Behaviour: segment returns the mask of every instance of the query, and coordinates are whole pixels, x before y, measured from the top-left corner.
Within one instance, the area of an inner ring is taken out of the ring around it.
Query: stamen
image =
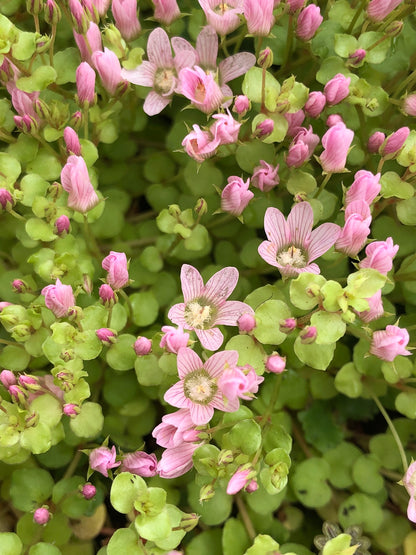
[[[202,305],[197,301],[192,301],[186,305],[185,310],[184,318],[188,325],[195,329],[205,329],[210,322],[212,315],[212,309],[210,305]]]
[[[158,68],[155,74],[154,81],[155,90],[162,94],[166,94],[171,92],[176,78],[176,74],[174,70],[170,68]]]
[[[187,375],[184,380],[184,393],[185,397],[189,398],[192,402],[200,404],[208,404],[212,399],[217,390],[217,387],[214,381],[205,369],[201,369],[192,372]]]
[[[283,266],[287,265],[292,266],[296,268],[302,268],[306,266],[306,261],[305,256],[300,248],[298,248],[293,245],[277,254],[276,258],[277,262]]]

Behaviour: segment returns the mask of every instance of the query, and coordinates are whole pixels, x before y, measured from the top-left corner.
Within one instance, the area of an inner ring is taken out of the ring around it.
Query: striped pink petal
[[[178,325],[182,326],[186,329],[190,329],[184,317],[185,308],[185,304],[183,303],[179,303],[177,304],[176,304],[169,310],[168,317],[172,322]]]
[[[278,264],[276,259],[277,255],[277,245],[269,241],[264,241],[258,246],[258,251],[261,257],[269,264],[276,267],[280,268],[280,265]]]
[[[178,373],[180,379],[182,379],[189,373],[202,368],[203,366],[202,360],[200,358],[192,349],[186,347],[179,349],[177,357],[177,361]]]
[[[218,378],[222,374],[226,368],[231,367],[235,367],[237,364],[239,356],[238,352],[233,350],[229,350],[227,351],[223,351],[213,354],[205,363],[204,367],[210,375],[210,376],[214,378]]]
[[[236,287],[239,275],[238,270],[234,267],[226,267],[213,275],[207,283],[204,289],[203,294],[205,298],[212,302],[217,306],[221,306],[230,295]]]
[[[237,325],[237,321],[239,317],[243,314],[254,314],[253,310],[250,306],[245,303],[238,301],[227,301],[218,311],[217,315],[215,319],[215,325]]]
[[[290,231],[290,242],[299,247],[307,248],[310,238],[313,222],[313,211],[311,205],[306,202],[302,202],[294,205],[287,219],[287,223]]]
[[[171,405],[178,408],[189,408],[189,403],[188,399],[184,396],[183,382],[179,381],[168,389],[165,393],[164,400]]]
[[[325,223],[312,231],[310,242],[308,248],[308,261],[311,262],[327,251],[336,241],[341,231],[340,227],[338,225],[330,223]]]
[[[194,330],[204,348],[211,351],[215,351],[219,349],[222,344],[224,339],[221,331],[217,328],[213,328],[205,330],[197,330],[199,329]]]
[[[147,52],[149,61],[155,64],[157,68],[173,67],[174,66],[170,42],[167,33],[162,28],[158,27],[152,31],[149,36],[147,46]]]
[[[281,211],[270,206],[266,211],[264,221],[265,232],[268,239],[273,243],[276,248],[276,252],[281,250],[284,247],[290,243],[290,231],[284,216]]]
[[[185,303],[189,301],[193,300],[201,296],[204,286],[202,278],[200,274],[197,269],[190,265],[184,264],[181,270],[181,282],[184,299]]]

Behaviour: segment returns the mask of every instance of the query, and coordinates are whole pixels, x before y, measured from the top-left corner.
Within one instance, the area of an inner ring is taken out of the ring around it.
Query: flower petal
[[[185,308],[185,304],[183,303],[179,303],[177,304],[176,304],[169,310],[168,317],[172,322],[178,325],[182,326],[186,329],[190,329],[184,317]]]
[[[222,375],[222,374],[227,367],[234,368],[237,364],[239,356],[238,352],[234,350],[226,350],[214,354],[205,362],[204,367],[207,370],[211,377],[216,378]]]
[[[239,317],[243,314],[254,314],[253,310],[248,304],[238,301],[227,301],[218,311],[217,315],[215,319],[215,325],[237,325],[237,321]]]
[[[147,96],[143,105],[143,110],[147,115],[151,116],[159,114],[171,101],[171,97],[167,96],[165,97],[160,95],[154,91],[150,91]]]
[[[223,335],[219,329],[220,328],[213,328],[205,330],[194,330],[204,348],[211,351],[215,351],[220,348],[223,342]]]
[[[290,240],[290,232],[284,216],[281,211],[273,207],[269,207],[266,211],[264,221],[265,232],[267,237],[276,247],[276,253],[288,244]]]
[[[139,66],[132,70],[128,70],[124,69],[121,70],[121,77],[125,79],[134,84],[149,87],[153,87],[154,82],[154,78],[157,67],[152,63],[148,61],[143,61]]]
[[[267,263],[271,265],[279,268],[281,266],[277,262],[276,258],[277,254],[277,245],[269,241],[264,241],[258,246],[258,251],[260,255]]]
[[[336,241],[341,232],[341,228],[338,225],[330,223],[325,223],[312,231],[308,248],[308,262],[313,261],[327,251]]]
[[[166,402],[175,407],[182,408],[187,408],[188,404],[188,401],[184,394],[183,381],[179,381],[171,387],[165,392],[164,399]]]
[[[203,291],[203,296],[214,303],[217,306],[222,306],[236,287],[239,275],[238,270],[234,267],[226,267],[213,275],[207,283]]]
[[[189,373],[202,368],[203,367],[203,363],[199,356],[190,348],[185,347],[178,350],[177,360],[178,374],[181,379],[182,379]]]
[[[148,39],[147,48],[148,60],[155,64],[157,68],[173,67],[173,60],[170,42],[167,33],[162,28],[158,27],[151,32]]]
[[[221,84],[227,83],[227,82],[236,78],[244,74],[256,63],[255,55],[247,52],[242,52],[228,57],[219,63],[219,68],[220,80]]]
[[[181,280],[182,290],[184,298],[185,304],[189,301],[193,300],[201,296],[204,286],[202,278],[200,274],[197,269],[192,266],[187,264],[183,264],[181,270]]]
[[[313,211],[311,205],[307,202],[303,202],[294,205],[288,217],[287,222],[290,232],[290,242],[299,247],[307,248],[310,241],[310,236],[313,224]]]
[[[202,29],[197,38],[196,43],[196,48],[198,55],[198,65],[206,69],[216,69],[216,62],[218,51],[218,36],[215,30],[211,26],[207,26]]]
[[[191,418],[196,426],[207,424],[211,419],[214,413],[214,408],[210,405],[191,404],[190,408],[190,412]]]
[[[230,400],[231,399],[225,399],[220,391],[218,391],[213,398],[210,404],[215,408],[224,412],[234,412],[239,409],[240,404],[238,396],[234,399]]]

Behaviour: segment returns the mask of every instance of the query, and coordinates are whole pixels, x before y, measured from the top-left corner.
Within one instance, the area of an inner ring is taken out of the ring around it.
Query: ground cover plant
[[[414,1],[389,0],[351,1],[262,0],[2,0],[0,4],[0,347],[0,473],[1,481],[0,552],[4,555],[245,555],[412,555],[416,554],[416,373],[412,350],[416,343],[416,261],[414,227],[416,223],[416,22]]]

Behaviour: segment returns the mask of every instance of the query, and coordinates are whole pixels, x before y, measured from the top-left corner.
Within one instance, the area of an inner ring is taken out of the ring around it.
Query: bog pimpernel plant
[[[413,0],[227,0],[1,0],[0,5],[0,227],[0,470],[2,481],[0,549],[1,555],[283,555],[415,555],[416,549],[416,367],[411,353],[416,343],[416,254],[413,230],[416,225],[416,8]]]

